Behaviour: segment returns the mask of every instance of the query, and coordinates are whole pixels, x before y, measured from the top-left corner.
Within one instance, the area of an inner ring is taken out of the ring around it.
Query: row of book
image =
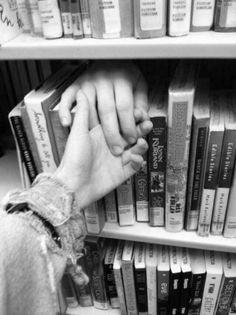
[[[111,1],[99,0],[15,0],[18,10],[18,24],[21,24],[23,31],[33,35],[42,36],[48,39],[64,37],[70,37],[76,39],[80,39],[84,37],[103,38],[120,38],[125,37],[148,38],[159,37],[167,35],[172,36],[180,36],[188,34],[189,32],[204,31],[212,29],[216,31],[236,31],[236,6],[235,1],[221,0],[184,0],[180,1],[176,0],[155,0],[151,1],[143,0],[111,0]]]
[[[62,281],[62,286],[69,307],[84,306],[94,305],[95,308],[106,310],[110,308],[119,308],[122,315],[130,314],[169,315],[222,315],[235,314],[236,310],[236,254],[185,248],[128,241],[110,239],[88,236],[85,240],[85,255],[78,262],[90,278],[90,282],[85,286],[79,285],[67,270]]]

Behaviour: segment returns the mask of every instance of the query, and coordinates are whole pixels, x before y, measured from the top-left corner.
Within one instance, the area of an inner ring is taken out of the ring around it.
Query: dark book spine
[[[236,278],[229,278],[225,279],[221,292],[220,297],[219,295],[219,300],[216,312],[215,314],[218,315],[228,315],[229,313],[230,307],[231,301],[232,303],[233,295],[235,290],[236,284]]]
[[[175,273],[170,272],[170,291],[169,310],[169,315],[179,315],[180,313],[180,294],[182,285],[181,280],[181,272]]]
[[[113,263],[107,263],[109,264],[104,264],[104,274],[106,286],[107,291],[107,295],[110,301],[111,306],[113,306],[113,303],[114,299],[118,299],[117,291],[115,281],[113,269]]]
[[[137,304],[139,314],[140,313],[147,313],[148,309],[147,310],[148,305],[147,298],[147,288],[146,273],[146,269],[135,269],[135,285]]]
[[[200,314],[202,299],[202,297],[204,289],[205,281],[206,277],[206,273],[202,274],[197,274],[193,275],[192,280],[190,295],[189,302],[188,311],[188,315],[198,315]]]
[[[10,117],[11,121],[15,134],[16,139],[19,147],[22,159],[26,167],[27,173],[29,177],[31,183],[33,182],[36,177],[38,173],[34,162],[33,157],[27,137],[22,121],[20,116],[12,116],[13,117]]]
[[[149,171],[148,169],[149,183],[148,193],[149,195],[149,217],[151,226],[164,226],[165,199],[165,192],[166,170],[166,134],[167,130],[166,121],[165,117],[158,117],[154,118],[151,118],[154,127],[153,128],[149,135],[149,150],[148,157]]]
[[[187,273],[182,273],[182,288],[181,292],[180,309],[180,314],[183,315],[187,315],[188,313],[189,298],[191,287],[192,272],[185,272]]]
[[[157,308],[157,313],[161,315],[168,315],[169,309],[169,288],[170,284],[169,280],[170,276],[170,272],[168,271],[158,271],[157,278],[157,289],[158,293]]]

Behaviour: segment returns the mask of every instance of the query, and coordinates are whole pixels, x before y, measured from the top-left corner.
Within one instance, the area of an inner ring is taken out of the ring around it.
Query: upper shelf
[[[140,59],[163,58],[236,58],[236,32],[232,33],[219,33],[212,31],[208,32],[190,33],[189,35],[181,37],[164,37],[160,38],[139,40],[134,38],[116,39],[86,39],[78,40],[68,39],[46,40],[42,38],[38,38],[23,34],[19,36],[15,39],[4,44],[0,49],[0,59],[10,60],[11,59],[103,59]]]

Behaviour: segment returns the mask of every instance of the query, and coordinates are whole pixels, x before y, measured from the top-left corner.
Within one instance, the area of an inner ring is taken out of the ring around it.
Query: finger
[[[138,124],[136,128],[137,128],[137,132],[139,137],[143,137],[149,134],[153,128],[153,124],[150,120],[146,120],[146,121],[141,122],[143,123]]]
[[[80,90],[79,90],[76,95],[77,109],[73,123],[70,135],[73,137],[73,136],[77,137],[79,134],[83,134],[89,131],[89,105],[88,100],[85,94]]]
[[[148,149],[148,145],[145,139],[141,138],[139,138],[136,144],[130,148],[124,151],[124,152],[122,156],[122,163],[123,165],[127,164],[130,160],[130,156],[134,154],[137,155],[143,155]]]
[[[129,162],[123,167],[125,176],[125,180],[126,180],[135,174],[141,167],[143,163],[143,157],[140,155],[131,154]]]
[[[150,120],[150,118],[147,112],[146,112],[141,109],[135,108],[134,111],[135,122],[137,123],[142,122],[146,120]]]
[[[131,144],[135,143],[137,139],[137,134],[134,115],[134,106],[133,91],[133,87],[131,82],[125,78],[120,78],[118,77],[114,82],[115,98],[116,102],[117,114],[119,118],[119,121],[121,132],[125,139]]]
[[[96,91],[95,87],[92,83],[88,82],[85,82],[81,83],[81,89],[83,92],[87,97],[89,104],[90,109],[89,112],[89,130],[93,129],[95,127],[99,124],[99,121],[96,106]]]
[[[79,80],[77,79],[63,92],[59,105],[59,114],[60,120],[63,126],[70,126],[72,121],[71,115],[70,111],[72,106],[76,99],[76,94],[79,88]]]
[[[120,155],[123,151],[124,146],[122,138],[120,134],[117,114],[116,111],[114,96],[113,91],[113,86],[111,82],[107,80],[98,80],[96,83],[96,89],[98,105],[98,109],[99,117],[104,133],[105,138],[109,147],[111,151],[114,155]]]
[[[135,87],[134,94],[134,108],[136,108],[142,111],[146,114],[148,114],[149,107],[148,98],[148,87],[146,81],[141,73],[138,78],[137,83]]]

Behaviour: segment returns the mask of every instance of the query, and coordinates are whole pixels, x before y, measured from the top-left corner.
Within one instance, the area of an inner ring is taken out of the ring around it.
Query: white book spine
[[[230,190],[231,189],[227,188],[218,187],[216,193],[214,209],[212,221],[211,233],[215,235],[219,235],[222,234],[223,227],[224,225],[225,216],[227,208],[228,199]]]
[[[148,315],[156,315],[157,313],[157,246],[153,244],[146,244],[146,269],[147,289],[148,310]]]
[[[215,194],[215,190],[211,189],[203,189],[201,204],[199,220],[198,227],[198,234],[202,236],[207,236],[209,235],[211,222],[213,208],[214,204]]]
[[[165,18],[164,14],[163,13],[163,8],[164,4],[163,1],[157,0],[151,1],[143,0],[139,0],[140,2],[140,27],[142,31],[150,31],[159,30],[162,28],[163,24],[163,18]]]
[[[194,0],[192,4],[192,14],[191,27],[191,31],[206,30],[207,30],[211,27],[213,23],[213,19],[215,4],[215,0],[206,0],[208,1],[202,0]]]
[[[102,200],[100,200],[91,204],[86,208],[84,210],[84,214],[87,231],[90,234],[99,234],[101,231],[104,225],[104,209]]]
[[[33,26],[34,32],[34,33],[38,35],[42,35],[42,24],[39,11],[38,2],[37,0],[27,0],[27,3],[29,7],[29,10]]]
[[[184,0],[178,1],[180,0],[170,0],[169,3],[169,35],[172,36],[180,36],[188,34],[190,30],[190,26],[191,8],[191,1],[189,0]]]
[[[133,225],[135,222],[135,214],[134,201],[133,190],[132,179],[130,178],[125,182],[118,187],[117,190],[117,198],[118,208],[119,224],[122,226],[129,225]]]

